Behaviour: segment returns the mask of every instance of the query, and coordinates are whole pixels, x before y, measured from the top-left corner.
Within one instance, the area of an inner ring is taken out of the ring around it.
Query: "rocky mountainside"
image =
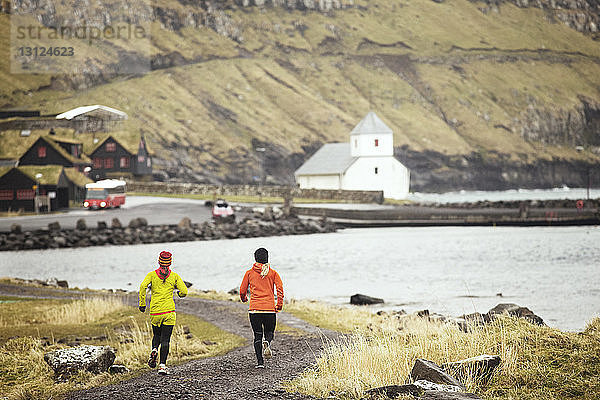
[[[86,60],[76,72],[41,74],[10,74],[12,50],[4,47],[0,63],[0,108],[28,108],[57,113],[82,104],[105,104],[128,112],[127,129],[143,131],[156,153],[155,167],[160,178],[184,181],[246,183],[264,177],[276,183],[293,183],[293,171],[324,143],[347,140],[351,128],[372,109],[394,130],[397,157],[411,169],[412,190],[491,189],[518,187],[586,186],[589,175],[595,185],[600,185],[600,6],[596,0],[399,0],[165,0],[131,3],[124,9],[121,2],[78,3],[71,6],[46,0],[21,0],[4,7],[5,14],[0,14],[0,35],[4,44],[12,40],[9,19],[20,14],[33,15],[46,26],[97,26],[116,20],[149,28],[151,34],[146,47],[133,40],[79,50]]]

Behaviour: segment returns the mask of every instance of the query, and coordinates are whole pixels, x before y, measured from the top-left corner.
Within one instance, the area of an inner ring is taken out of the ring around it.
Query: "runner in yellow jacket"
[[[151,291],[150,310],[150,317],[153,331],[152,348],[148,362],[151,369],[156,367],[160,347],[160,363],[158,373],[166,375],[167,373],[166,362],[169,351],[170,338],[176,321],[175,304],[173,297],[173,292],[175,288],[179,297],[185,297],[188,292],[187,287],[179,275],[171,270],[172,256],[170,252],[162,251],[159,257],[159,268],[147,274],[140,286],[139,295],[139,308],[141,312],[145,312],[146,308],[146,291],[149,286]]]

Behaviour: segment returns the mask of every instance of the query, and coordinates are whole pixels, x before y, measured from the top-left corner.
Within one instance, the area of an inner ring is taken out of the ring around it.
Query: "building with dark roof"
[[[68,208],[70,201],[81,201],[85,195],[85,184],[93,182],[74,168],[66,168],[61,165],[30,165],[15,167],[0,167],[0,211],[16,210],[35,211],[35,199],[37,195],[49,201],[51,210]]]
[[[91,161],[83,152],[83,144],[79,141],[67,138],[62,138],[51,135],[41,136],[19,157],[18,165],[60,165],[77,168],[79,171],[83,171],[85,167],[91,166]]]
[[[152,159],[144,137],[136,135],[120,136],[118,140],[115,135],[111,134],[98,141],[85,153],[89,154],[92,161],[92,170],[89,175],[96,180],[107,178],[136,178],[138,179],[151,178],[152,174]]]

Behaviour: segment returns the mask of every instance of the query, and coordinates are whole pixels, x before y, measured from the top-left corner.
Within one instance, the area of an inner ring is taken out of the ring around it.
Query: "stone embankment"
[[[151,194],[156,193],[162,193],[182,195],[198,195],[219,197],[242,196],[286,197],[295,198],[333,200],[341,202],[358,203],[384,203],[383,191],[339,190],[313,189],[303,189],[293,186],[267,185],[216,185],[191,183],[127,181],[127,185],[128,191]]]
[[[537,226],[600,225],[600,200],[553,200],[551,201],[512,201],[441,204],[407,204],[400,206],[375,209],[342,209],[294,206],[292,210],[297,215],[329,218],[339,226],[350,227],[414,226]]]
[[[574,209],[578,208],[578,200],[560,199],[562,200],[524,200],[502,201],[481,201],[466,203],[448,203],[422,204],[424,206],[443,208],[483,209],[488,208],[520,209],[525,207],[529,209]],[[600,199],[583,200],[582,198],[580,205],[582,209],[600,209]]]
[[[127,245],[147,243],[197,241],[202,240],[232,239],[239,238],[335,232],[337,226],[324,218],[317,220],[300,219],[294,216],[278,217],[270,212],[247,217],[238,222],[222,223],[212,221],[199,224],[192,224],[189,218],[183,218],[178,225],[148,225],[144,218],[134,218],[125,228],[116,217],[110,227],[104,222],[98,222],[98,226],[94,228],[87,227],[84,219],[78,220],[76,229],[61,229],[58,222],[51,223],[47,228],[23,232],[20,225],[13,224],[9,233],[0,233],[0,251],[59,248],[81,247],[111,245]]]

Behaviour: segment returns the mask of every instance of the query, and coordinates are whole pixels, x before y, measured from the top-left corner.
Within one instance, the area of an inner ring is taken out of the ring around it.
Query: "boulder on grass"
[[[413,385],[420,388],[424,391],[428,390],[432,390],[446,392],[462,392],[461,388],[457,386],[451,385],[441,384],[435,383],[425,380],[418,380],[413,383]]]
[[[433,362],[423,359],[416,359],[411,372],[411,378],[416,381],[423,380],[439,384],[456,386],[462,391],[466,390],[465,386],[456,379],[444,371],[443,369]]]
[[[84,345],[76,347],[57,350],[44,354],[44,360],[48,363],[55,373],[55,377],[59,380],[66,380],[70,376],[80,371],[88,371],[92,373],[99,373],[106,372],[113,363],[116,357],[115,350],[108,346],[101,346]]]
[[[488,320],[493,320],[497,315],[506,314],[520,318],[524,318],[535,324],[543,326],[545,324],[542,318],[534,314],[530,309],[511,303],[502,303],[504,304],[499,304],[487,312]]]
[[[406,385],[391,385],[369,389],[364,394],[364,399],[379,398],[385,396],[392,399],[397,397],[401,395],[406,395],[419,396],[423,391],[422,389],[412,384],[408,384]]]
[[[384,300],[380,298],[377,298],[361,294],[354,294],[356,295],[352,295],[350,299],[350,303],[354,305],[364,305],[379,304],[384,303]]]
[[[454,376],[464,376],[468,375],[474,377],[474,378],[483,382],[487,382],[491,377],[494,370],[500,365],[501,359],[499,355],[488,355],[484,354],[479,356],[444,364],[440,368]]]

